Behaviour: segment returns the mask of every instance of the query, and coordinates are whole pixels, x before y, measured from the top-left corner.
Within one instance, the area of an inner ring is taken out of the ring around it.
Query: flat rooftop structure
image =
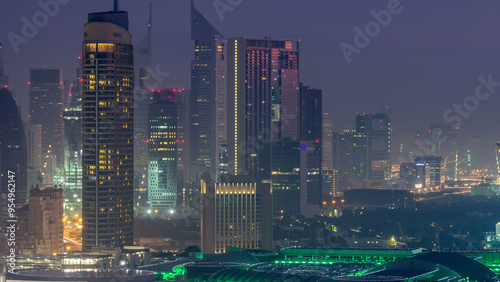
[[[414,249],[391,249],[369,248],[334,248],[330,249],[324,248],[319,249],[309,248],[288,248],[280,250],[280,252],[285,258],[285,260],[314,261],[331,261],[354,262],[380,262],[395,261],[423,253],[421,248]]]

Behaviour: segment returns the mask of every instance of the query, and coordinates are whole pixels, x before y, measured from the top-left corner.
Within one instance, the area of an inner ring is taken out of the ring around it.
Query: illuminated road
[[[71,239],[67,237],[63,237],[64,240],[68,242],[73,243],[73,244],[81,246],[83,244],[81,243],[80,243]]]

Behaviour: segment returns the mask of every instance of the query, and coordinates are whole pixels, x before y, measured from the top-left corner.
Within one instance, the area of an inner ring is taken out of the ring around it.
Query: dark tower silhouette
[[[16,208],[20,207],[26,203],[27,191],[27,154],[25,133],[22,119],[15,101],[6,87],[0,90],[0,167],[1,181],[0,185],[2,193],[9,193],[8,186],[9,175],[15,175],[15,200]],[[16,174],[9,173],[9,171],[13,172]]]

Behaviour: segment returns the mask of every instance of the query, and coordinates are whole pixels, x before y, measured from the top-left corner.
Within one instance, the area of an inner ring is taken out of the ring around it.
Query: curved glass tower
[[[14,172],[15,178],[15,200],[16,208],[20,207],[26,203],[27,191],[27,154],[25,132],[21,116],[16,103],[11,94],[5,87],[0,90],[0,167],[1,181],[0,185],[2,193],[8,194],[8,181],[9,171]]]

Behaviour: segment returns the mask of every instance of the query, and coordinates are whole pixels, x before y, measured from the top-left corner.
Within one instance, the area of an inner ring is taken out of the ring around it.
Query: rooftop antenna
[[[114,0],[114,12],[118,12],[119,8],[119,0]]]

